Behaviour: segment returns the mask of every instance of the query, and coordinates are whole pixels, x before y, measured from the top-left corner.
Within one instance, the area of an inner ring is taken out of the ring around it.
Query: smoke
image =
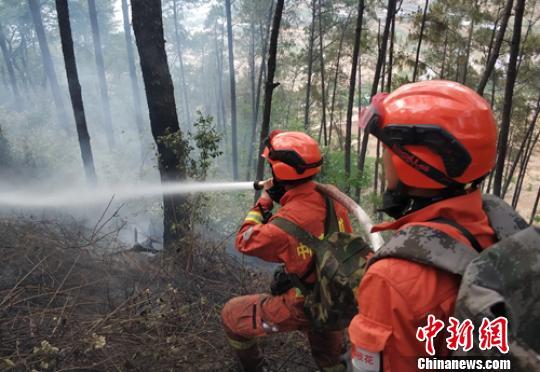
[[[11,40],[15,51],[25,39],[24,52],[13,56],[19,67],[28,66],[28,71],[16,71],[22,98],[22,111],[15,111],[4,69],[0,81],[0,155],[7,151],[0,161],[0,214],[4,216],[23,214],[48,218],[74,218],[92,228],[107,208],[113,228],[124,226],[121,238],[133,243],[133,229],[138,229],[139,236],[150,235],[161,240],[162,230],[162,204],[160,178],[137,54],[135,60],[140,89],[144,132],[138,132],[132,95],[120,3],[96,2],[112,117],[112,124],[116,145],[109,149],[105,131],[88,9],[86,0],[69,1],[70,16],[76,59],[98,183],[96,188],[87,187],[67,84],[54,3],[42,3],[41,14],[68,121],[67,131],[58,123],[50,86],[45,76],[41,55],[27,4],[12,8],[3,22],[13,36]],[[212,115],[220,130],[227,124],[229,105],[227,77],[217,72],[219,51],[222,71],[226,70],[226,46],[223,35],[223,8],[220,2],[188,4],[177,0],[180,35],[192,120],[197,109]],[[175,42],[172,14],[172,1],[163,1],[163,18],[169,65],[174,82],[177,110],[183,133],[193,126],[184,120],[179,64]],[[225,157],[220,157],[208,173],[209,180],[225,180],[230,178],[230,164]],[[251,124],[249,107],[239,106],[239,140],[249,138]],[[230,207],[238,209],[238,215],[251,203],[251,193],[231,198]],[[238,57],[242,59],[241,28],[235,28]],[[211,191],[216,184],[189,184],[185,187]],[[244,164],[247,151],[246,143],[239,142],[240,160]],[[228,226],[227,231],[232,230],[236,219],[218,221]],[[227,155],[229,143],[221,142],[222,149]],[[247,73],[241,66],[237,80]],[[253,184],[247,183],[242,188],[247,191]],[[218,113],[219,104],[224,103],[224,110]],[[27,83],[22,83],[23,73]]]

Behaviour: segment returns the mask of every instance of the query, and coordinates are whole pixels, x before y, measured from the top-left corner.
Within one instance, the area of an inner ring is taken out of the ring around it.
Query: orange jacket
[[[349,328],[350,340],[355,346],[374,353],[382,351],[382,365],[385,371],[404,372],[417,370],[417,356],[428,356],[425,350],[425,344],[416,339],[417,327],[425,326],[428,313],[447,323],[448,317],[452,315],[460,281],[458,276],[428,266],[397,258],[387,258],[376,262],[368,269],[358,289],[357,298],[360,312],[352,321]],[[384,223],[374,227],[372,231],[398,230],[411,225],[419,225],[428,226],[442,231],[469,246],[469,241],[454,227],[442,223],[425,222],[438,217],[443,217],[457,222],[473,234],[484,249],[496,242],[495,235],[482,208],[481,194],[479,190],[469,194],[441,201],[389,223]],[[441,332],[435,339],[436,356],[448,355],[445,339],[447,335]]]
[[[287,272],[301,275],[306,272],[312,260],[312,252],[291,236],[273,224],[263,223],[261,211],[256,207],[249,211],[240,229],[236,239],[236,246],[239,251],[245,254],[258,257],[266,261],[282,263],[285,265]],[[319,237],[324,233],[324,224],[326,213],[326,207],[324,198],[315,188],[315,182],[310,181],[288,190],[280,200],[281,207],[272,218],[278,216],[285,218],[297,224],[313,235]],[[335,207],[339,225],[341,231],[352,231],[347,213],[344,207],[336,202]],[[261,206],[268,211],[272,208],[272,203]]]

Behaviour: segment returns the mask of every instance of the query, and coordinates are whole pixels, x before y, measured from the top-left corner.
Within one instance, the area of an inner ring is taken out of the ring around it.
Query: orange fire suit
[[[461,278],[453,274],[428,266],[397,258],[387,258],[376,262],[369,267],[358,289],[357,296],[359,311],[349,326],[349,336],[354,347],[369,353],[382,353],[382,371],[402,372],[417,371],[417,357],[428,356],[424,344],[416,339],[417,327],[426,326],[428,314],[432,314],[437,318],[448,324],[448,318],[452,315]],[[482,207],[481,192],[477,190],[469,194],[448,199],[441,201],[407,215],[393,222],[385,223],[375,226],[372,231],[399,230],[411,225],[423,225],[442,231],[470,247],[470,243],[460,231],[450,225],[428,221],[440,217],[455,221],[469,231],[478,241],[484,249],[496,242],[495,234]],[[442,331],[435,339],[436,356],[448,356],[445,340],[446,337]]]
[[[257,294],[233,298],[222,309],[222,320],[231,345],[236,351],[242,362],[248,368],[254,368],[261,359],[256,343],[256,337],[278,332],[287,332],[297,330],[307,333],[313,357],[320,368],[330,371],[339,366],[342,349],[343,332],[318,332],[312,329],[310,323],[303,310],[304,297],[299,289],[293,288],[281,295]],[[272,210],[272,200],[261,198],[256,207],[249,212],[236,238],[236,247],[240,252],[272,262],[283,263],[287,272],[296,274],[300,277],[307,272],[313,259],[311,250],[273,224],[264,223],[258,204],[265,210]],[[280,200],[281,208],[273,215],[285,218],[297,224],[315,236],[320,237],[324,234],[324,225],[326,210],[324,197],[315,189],[315,183],[310,181],[288,190]],[[351,228],[347,213],[344,207],[336,202],[335,207],[340,230],[350,232]],[[306,279],[306,283],[312,283],[317,279],[314,272]]]

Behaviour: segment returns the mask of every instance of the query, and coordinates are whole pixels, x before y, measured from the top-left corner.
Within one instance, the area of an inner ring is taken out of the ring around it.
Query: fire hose
[[[335,200],[346,208],[348,212],[354,216],[362,227],[366,235],[369,239],[372,247],[376,252],[384,243],[382,236],[378,233],[372,233],[371,230],[373,224],[369,216],[360,205],[357,204],[354,200],[334,186],[326,184],[316,183],[317,190]],[[259,191],[262,187],[262,181],[254,181],[254,188]]]

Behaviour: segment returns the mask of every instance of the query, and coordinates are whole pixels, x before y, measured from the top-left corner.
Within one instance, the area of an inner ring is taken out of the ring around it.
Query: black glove
[[[273,185],[268,189],[266,191],[274,202],[279,203],[286,191],[284,184],[278,181],[274,178]]]

